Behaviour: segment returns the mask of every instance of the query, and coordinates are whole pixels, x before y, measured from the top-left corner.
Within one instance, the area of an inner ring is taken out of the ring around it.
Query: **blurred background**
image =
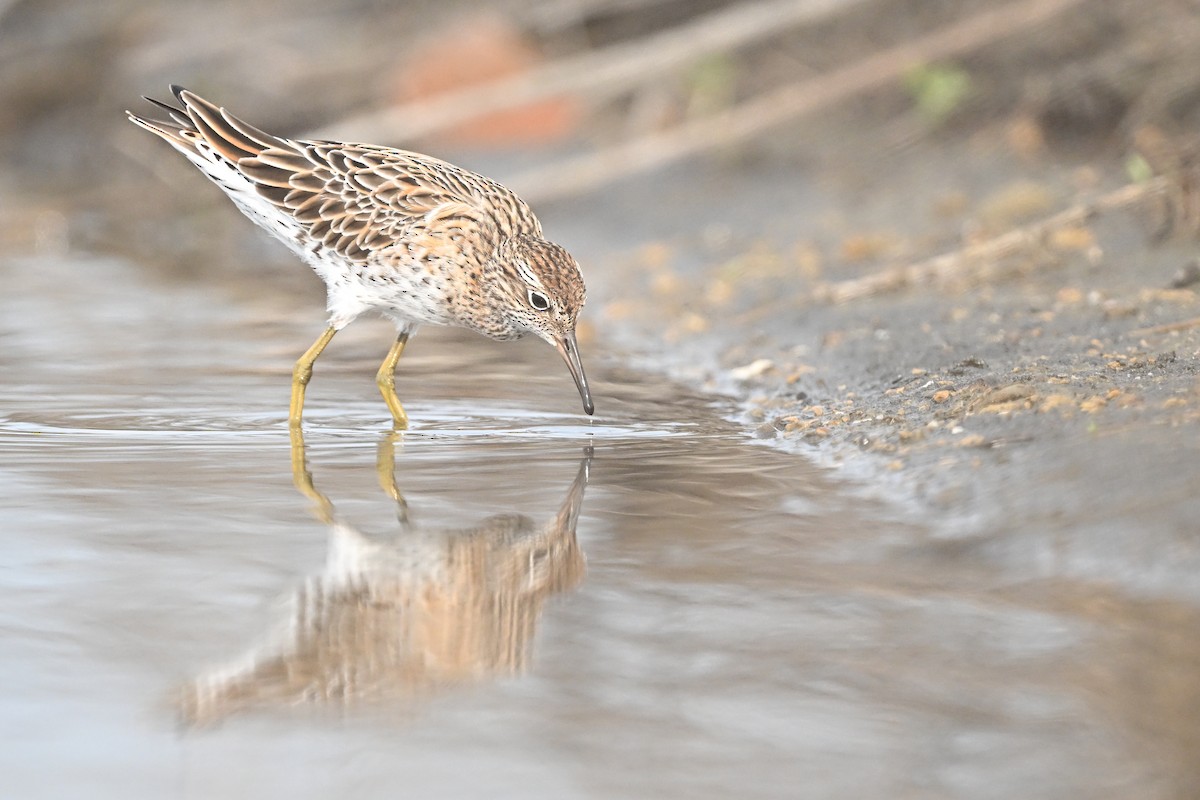
[[[854,0],[733,2],[708,0],[504,0],[500,2],[177,2],[9,0],[0,6],[0,159],[0,240],[8,252],[58,248],[122,253],[157,269],[211,275],[252,259],[257,267],[289,261],[281,248],[244,249],[252,230],[224,208],[224,199],[188,174],[189,166],[124,121],[124,108],[147,109],[139,95],[168,96],[167,83],[185,85],[272,132],[385,143],[461,160],[508,183],[542,209],[585,194],[592,214],[619,205],[652,216],[645,177],[681,163],[707,171],[705,206],[720,209],[723,187],[768,174],[842,191],[858,184],[899,206],[912,191],[877,179],[909,155],[922,167],[946,172],[964,167],[949,158],[928,166],[918,144],[980,137],[970,159],[989,146],[1028,164],[1122,163],[1140,130],[1154,129],[1169,138],[1194,131],[1200,102],[1192,61],[1200,31],[1195,5],[1185,0],[1026,1],[1009,3]],[[812,208],[773,208],[770,217],[790,217],[795,238],[849,235],[812,222]],[[975,211],[976,187],[965,186],[966,196],[940,210],[960,227]],[[881,247],[869,236],[839,254],[861,260]],[[890,224],[924,222],[927,230],[896,233],[914,239],[940,232],[923,216]],[[770,203],[803,201],[771,186]],[[825,256],[847,242],[817,242]]]
[[[336,796],[357,780],[374,792],[418,775],[434,797],[448,776],[477,791],[458,754],[481,758],[513,796],[775,797],[797,785],[827,797],[1195,797],[1200,786],[1200,540],[1200,325],[1196,135],[1200,127],[1200,7],[1195,0],[422,0],[0,1],[0,466],[9,502],[3,628],[14,632],[5,716],[36,732],[9,753],[25,787],[39,787],[69,728],[74,782],[126,797],[123,780],[199,786],[199,796],[264,796],[290,780],[298,796]],[[596,388],[598,417],[579,422],[573,388],[552,352],[426,330],[401,363],[401,395],[420,424],[397,454],[375,456],[382,407],[370,378],[392,333],[381,322],[350,326],[322,361],[310,398],[316,483],[354,504],[375,490],[375,465],[398,461],[398,483],[435,528],[462,529],[514,508],[547,519],[582,496],[581,440],[597,445],[593,481],[578,523],[591,570],[579,589],[573,528],[560,527],[571,576],[539,626],[539,595],[517,652],[529,675],[447,700],[417,726],[391,718],[302,727],[270,717],[206,738],[169,734],[164,695],[272,626],[262,604],[321,568],[325,538],[294,493],[282,423],[292,361],[323,326],[320,280],[249,222],[180,155],[124,117],[179,83],[272,134],[392,144],[449,160],[509,184],[581,263],[590,293],[579,337]]]

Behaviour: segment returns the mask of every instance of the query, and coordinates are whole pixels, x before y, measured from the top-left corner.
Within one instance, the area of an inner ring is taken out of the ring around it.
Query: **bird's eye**
[[[528,300],[531,307],[536,310],[541,311],[547,311],[550,307],[550,301],[545,295],[531,289],[528,293]]]

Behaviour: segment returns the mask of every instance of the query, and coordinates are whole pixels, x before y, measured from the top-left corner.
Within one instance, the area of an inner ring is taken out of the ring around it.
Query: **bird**
[[[409,339],[422,324],[463,327],[495,340],[515,340],[532,333],[555,347],[566,363],[588,415],[595,411],[576,340],[576,325],[587,295],[579,264],[565,248],[546,239],[532,209],[511,190],[486,177],[427,155],[385,146],[317,139],[292,139],[267,133],[181,86],[170,85],[177,106],[144,96],[170,118],[158,119],[127,111],[130,121],[165,140],[222,189],[245,215],[285,244],[315,271],[327,286],[328,326],[294,364],[288,422],[292,428],[301,427],[305,394],[315,362],[337,332],[364,313],[376,313],[395,323],[397,335],[375,378],[396,430],[408,428],[408,416],[395,390],[395,369]]]

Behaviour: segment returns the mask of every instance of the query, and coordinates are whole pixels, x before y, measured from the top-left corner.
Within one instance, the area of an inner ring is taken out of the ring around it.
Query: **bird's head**
[[[576,342],[575,328],[578,316],[585,302],[586,290],[577,262],[565,248],[540,238],[531,236],[516,236],[503,239],[496,248],[483,273],[484,291],[489,301],[494,331],[483,331],[496,338],[517,338],[532,333],[554,346],[566,362],[582,398],[585,412],[590,415],[594,409]]]

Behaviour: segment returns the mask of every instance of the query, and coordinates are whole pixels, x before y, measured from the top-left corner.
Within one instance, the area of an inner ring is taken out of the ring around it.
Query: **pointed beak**
[[[557,349],[567,365],[581,396],[585,413],[591,416],[594,412],[594,407],[577,346],[575,332],[571,331],[555,339]]]

